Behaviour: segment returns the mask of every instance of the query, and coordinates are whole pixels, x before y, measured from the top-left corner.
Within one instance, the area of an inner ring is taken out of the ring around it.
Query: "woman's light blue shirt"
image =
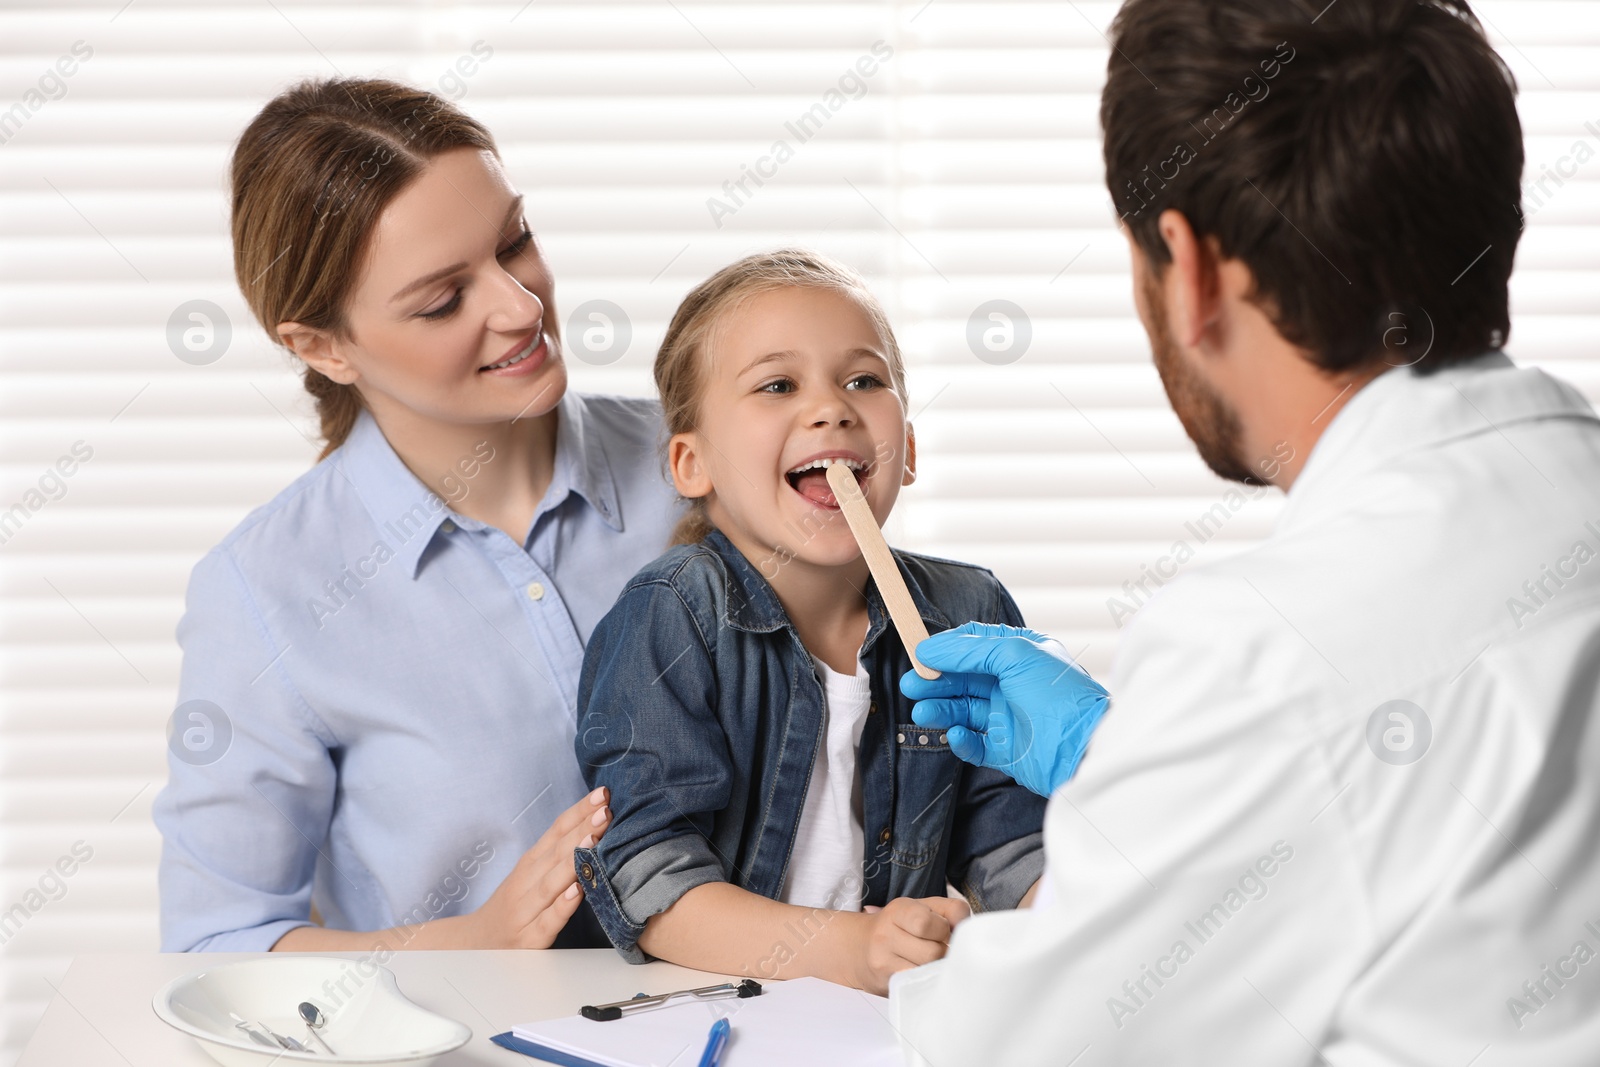
[[[475,910],[558,815],[585,792],[573,752],[578,683],[585,642],[630,576],[663,551],[680,509],[660,464],[661,418],[656,402],[568,393],[560,403],[553,479],[523,542],[457,513],[407,469],[365,411],[345,444],[244,521],[194,568],[178,633],[184,661],[169,753],[170,781],[155,803],[154,818],[164,837],[160,881],[162,950],[264,951],[295,926],[308,925],[312,903],[330,928],[373,930]],[[459,462],[450,496],[456,504],[472,493],[488,447]]]

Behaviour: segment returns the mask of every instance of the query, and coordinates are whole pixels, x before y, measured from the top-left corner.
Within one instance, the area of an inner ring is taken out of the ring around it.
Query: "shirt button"
[[[941,733],[939,736],[939,743],[943,744],[947,744],[947,734]]]
[[[891,839],[891,832],[889,828],[885,827],[881,832],[879,836],[879,840],[881,844],[888,844]]]
[[[868,715],[876,714],[878,710],[875,700],[869,702]]]
[[[924,745],[928,744],[929,739],[927,734],[923,734],[918,736],[918,745]]]
[[[585,862],[581,867],[581,874],[583,878],[591,887],[595,885],[593,866],[589,863]]]
[[[541,600],[545,593],[545,588],[543,584],[539,582],[533,582],[527,588],[527,593],[530,599],[537,601]]]
[[[440,530],[447,534],[455,531],[456,527],[454,523],[446,519],[441,525]]]
[[[906,739],[906,735],[902,732],[897,733],[897,742],[904,743]]]

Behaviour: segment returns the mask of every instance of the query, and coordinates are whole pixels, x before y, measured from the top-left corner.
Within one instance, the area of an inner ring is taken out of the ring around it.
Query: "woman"
[[[601,836],[610,818],[603,790],[587,797],[573,755],[577,685],[585,641],[628,577],[664,548],[679,509],[656,459],[661,418],[654,402],[568,394],[549,271],[486,129],[435,95],[382,80],[308,82],[275,98],[245,130],[232,162],[232,231],[237,279],[258,321],[302,362],[326,443],[320,462],[239,526],[194,568],[178,636],[184,655],[168,782],[154,809],[164,840],[161,873],[163,950],[328,950],[412,947],[527,947],[607,943],[581,907],[571,850]]]

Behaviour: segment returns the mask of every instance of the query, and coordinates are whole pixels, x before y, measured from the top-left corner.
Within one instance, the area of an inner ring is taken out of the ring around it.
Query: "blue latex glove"
[[[1076,665],[1062,644],[1031,629],[971,622],[933,636],[916,646],[919,661],[943,673],[939,679],[927,680],[908,670],[901,680],[902,693],[915,701],[912,716],[917,725],[944,730],[953,753],[966,762],[1003,771],[1032,791],[1048,797],[1075,772],[1094,729],[1109,703],[1109,693]]]

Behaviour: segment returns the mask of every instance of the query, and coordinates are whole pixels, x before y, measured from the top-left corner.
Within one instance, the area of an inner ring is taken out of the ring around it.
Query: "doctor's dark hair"
[[[1171,262],[1157,222],[1168,208],[1182,212],[1200,240],[1214,239],[1223,257],[1243,261],[1255,276],[1254,300],[1271,318],[1280,333],[1330,372],[1386,361],[1430,370],[1505,344],[1510,332],[1508,282],[1522,228],[1521,191],[1524,151],[1513,77],[1462,0],[1210,0],[1128,0],[1115,19],[1101,113],[1107,179],[1114,207],[1155,271]]]
[[[421,173],[428,160],[446,151],[464,147],[497,152],[487,128],[435,94],[383,79],[340,78],[302,82],[272,99],[244,130],[233,154],[231,168],[231,225],[236,279],[255,317],[276,342],[278,324],[291,321],[346,336],[345,304],[364,267],[370,235],[384,208]],[[335,382],[306,365],[302,381],[316,402],[324,445],[320,459],[341,446],[353,427],[363,404],[356,387]]]

